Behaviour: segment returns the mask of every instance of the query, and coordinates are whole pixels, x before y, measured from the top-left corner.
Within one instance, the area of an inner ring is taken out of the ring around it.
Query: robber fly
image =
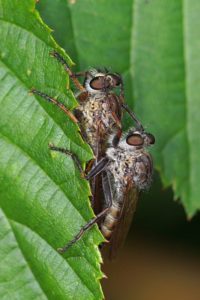
[[[46,94],[35,89],[32,89],[31,92],[40,96],[57,106],[67,114],[73,122],[78,122],[80,126],[82,136],[91,147],[97,160],[104,155],[108,138],[112,132],[116,131],[116,140],[121,134],[122,106],[126,111],[127,109],[123,102],[124,98],[123,89],[123,82],[121,76],[117,73],[111,73],[106,70],[100,70],[92,68],[85,72],[73,73],[67,63],[59,53],[54,51],[50,54],[57,59],[62,64],[69,75],[78,91],[76,97],[79,103],[78,107],[74,110],[74,114],[66,108],[64,104]],[[82,76],[85,78],[82,85],[77,78]],[[119,88],[119,95],[112,91],[116,88]]]
[[[87,165],[86,170],[90,169],[92,164],[98,162],[101,158],[105,156],[105,152],[107,148],[108,140],[111,134],[116,133],[113,142],[117,143],[120,138],[122,132],[121,128],[122,108],[130,113],[129,108],[124,103],[123,81],[120,75],[121,74],[108,72],[107,70],[100,70],[92,68],[85,72],[73,73],[67,63],[59,53],[54,51],[50,54],[59,61],[64,67],[64,68],[69,75],[78,91],[78,93],[76,97],[79,103],[78,107],[74,110],[74,114],[62,103],[46,94],[35,89],[32,89],[31,92],[38,95],[57,106],[62,110],[70,117],[72,121],[80,123],[81,134],[85,140],[92,148],[95,158],[95,162],[93,161]],[[96,215],[101,209],[101,181],[97,175],[95,178],[90,181],[92,190],[92,205]],[[77,78],[82,76],[84,78],[82,85]],[[114,91],[118,88],[118,94]]]
[[[102,233],[107,240],[110,241],[109,254],[109,258],[113,258],[118,250],[124,242],[129,229],[136,204],[137,198],[137,193],[148,188],[152,180],[153,164],[151,156],[147,151],[146,148],[155,143],[155,139],[153,135],[145,131],[142,125],[133,114],[133,117],[136,123],[136,126],[126,134],[122,135],[117,144],[114,135],[111,141],[111,144],[106,151],[106,155],[93,167],[86,177],[87,181],[101,173],[102,186],[104,193],[104,206],[103,210],[87,223],[74,238],[74,239],[63,247],[58,249],[59,252],[63,253],[76,242],[81,238],[85,231],[91,228],[94,224],[98,223]],[[54,150],[61,151],[55,147]]]

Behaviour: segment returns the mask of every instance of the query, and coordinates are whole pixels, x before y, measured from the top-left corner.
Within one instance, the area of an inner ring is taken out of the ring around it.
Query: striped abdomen
[[[104,237],[108,240],[109,240],[115,227],[117,224],[120,216],[121,208],[117,203],[113,203],[109,210],[109,211],[101,225],[101,231]]]

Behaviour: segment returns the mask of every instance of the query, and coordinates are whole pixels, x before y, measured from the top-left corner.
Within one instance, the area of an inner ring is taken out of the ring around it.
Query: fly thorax
[[[110,147],[109,147],[106,152],[107,155],[110,160],[111,158],[111,161],[113,161],[117,160],[118,154],[116,150],[116,148]]]
[[[110,159],[110,162],[107,167],[110,173],[112,174],[114,183],[114,189],[116,192],[116,198],[120,198],[122,193],[124,189],[130,181],[131,171],[131,167],[134,163],[134,156],[128,151],[124,152],[124,150],[119,148],[109,148],[107,151],[107,155]]]

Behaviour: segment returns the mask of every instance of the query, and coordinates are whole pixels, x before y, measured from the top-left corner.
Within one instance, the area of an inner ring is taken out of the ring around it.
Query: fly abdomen
[[[118,222],[121,210],[121,207],[115,203],[113,203],[111,207],[102,224],[101,225],[101,231],[104,237],[109,240],[111,236],[114,229]]]

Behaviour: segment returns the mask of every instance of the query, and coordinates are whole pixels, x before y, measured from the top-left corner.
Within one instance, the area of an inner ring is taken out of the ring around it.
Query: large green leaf
[[[200,206],[199,196],[200,192],[199,182],[200,178],[199,156],[200,142],[196,135],[200,126],[200,119],[198,115],[198,91],[200,55],[200,47],[199,43],[200,27],[198,15],[200,4],[198,0],[179,0],[175,1],[159,0],[130,0],[123,2],[119,0],[77,1],[56,0],[57,12],[61,6],[67,17],[66,19],[62,18],[62,27],[58,28],[57,21],[60,17],[59,13],[53,17],[51,10],[52,4],[50,0],[43,0],[41,4],[41,11],[52,28],[56,28],[55,35],[59,37],[63,46],[70,51],[74,47],[75,51],[71,52],[72,58],[80,64],[80,69],[92,66],[105,66],[110,67],[114,70],[122,73],[125,79],[126,99],[130,106],[135,108],[136,113],[148,130],[154,133],[156,137],[156,143],[153,154],[157,169],[160,170],[165,187],[172,183],[176,198],[180,197],[189,216],[193,215]]]
[[[83,163],[92,157],[90,148],[84,143],[79,134],[77,126],[57,108],[37,97],[29,95],[29,90],[33,87],[54,96],[58,96],[70,109],[75,106],[76,102],[70,90],[65,90],[68,83],[68,78],[61,65],[49,55],[50,50],[55,49],[64,55],[70,65],[70,60],[52,39],[49,29],[44,25],[35,9],[35,1],[0,0],[0,87],[1,91],[0,100],[0,205],[1,209],[0,222],[0,299],[103,299],[99,281],[102,275],[99,266],[100,258],[97,245],[103,239],[96,227],[63,256],[57,253],[56,249],[63,245],[75,235],[83,224],[93,216],[88,197],[90,193],[88,182],[80,178],[79,173],[71,158],[58,153],[51,153],[48,148],[48,142],[65,147],[75,153]]]
[[[189,216],[193,215],[196,210],[200,208],[200,203],[199,199],[200,187],[198,183],[200,179],[200,159],[198,154],[200,149],[200,144],[195,133],[200,124],[200,120],[198,117],[198,85],[200,56],[199,55],[200,45],[196,42],[199,38],[200,30],[199,24],[195,15],[200,8],[200,3],[196,1],[163,1],[155,0],[148,3],[144,1],[136,1],[135,6],[135,11],[134,50],[133,54],[135,79],[134,84],[135,97],[138,98],[136,105],[137,110],[142,112],[142,118],[147,120],[148,124],[152,124],[152,127],[157,137],[157,144],[155,154],[157,165],[161,171],[166,185],[172,184],[175,192],[176,197],[181,197],[181,200],[184,205]]]

